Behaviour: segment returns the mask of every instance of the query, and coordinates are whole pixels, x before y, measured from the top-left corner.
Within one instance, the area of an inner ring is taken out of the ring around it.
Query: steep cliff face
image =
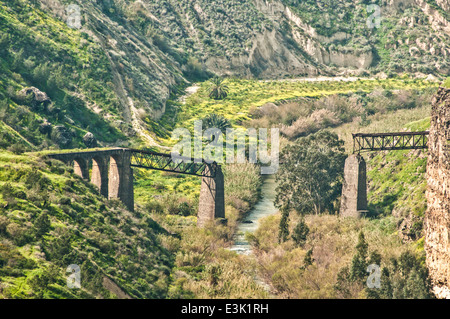
[[[429,147],[429,155],[427,171],[427,175],[428,189],[426,194],[428,205],[425,222],[425,247],[427,255],[427,263],[435,288],[437,295],[441,297],[450,297],[450,183],[450,89],[440,88],[433,101],[432,118],[431,123]]]

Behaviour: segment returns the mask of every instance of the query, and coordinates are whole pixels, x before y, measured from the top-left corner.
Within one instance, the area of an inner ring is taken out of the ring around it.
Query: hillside
[[[445,74],[449,72],[448,57],[449,51],[448,0],[379,1],[382,17],[380,28],[367,29],[368,14],[365,2],[329,1],[294,1],[228,0],[213,4],[205,0],[188,1],[160,0],[133,1],[123,0],[99,1],[33,0],[0,1],[0,95],[1,101],[0,112],[5,128],[3,143],[5,147],[18,143],[28,148],[45,148],[50,146],[64,148],[85,146],[82,140],[88,131],[92,133],[100,145],[124,146],[134,144],[157,146],[152,124],[172,109],[168,100],[190,81],[204,80],[214,74],[242,77],[271,78],[347,74],[375,74],[392,76],[398,73]],[[38,103],[21,91],[30,87],[34,87],[48,95],[48,103]],[[70,3],[80,7],[80,29],[69,27],[66,22],[73,16],[67,9]],[[52,127],[58,127],[53,137],[50,131]],[[40,125],[48,126],[38,131]]]
[[[363,219],[344,218],[331,214],[314,215],[309,213],[304,218],[309,231],[300,245],[295,241],[296,227],[299,223],[301,217],[293,211],[290,215],[288,241],[280,243],[277,237],[282,216],[281,213],[264,218],[255,234],[249,237],[254,246],[256,258],[261,276],[271,284],[276,295],[281,298],[306,299],[336,298],[341,299],[389,298],[400,299],[408,298],[417,299],[434,298],[425,264],[424,235],[424,218],[427,207],[425,193],[427,152],[417,151],[388,151],[376,153],[363,153],[364,158],[367,162],[369,213]],[[347,142],[348,150],[353,145],[347,138],[347,130],[369,132],[375,128],[387,130],[391,127],[414,131],[429,128],[430,124],[429,114],[431,107],[427,105],[417,109],[406,109],[368,116],[370,124],[364,127],[357,122],[349,123],[331,129]],[[366,256],[370,261],[382,267],[381,289],[367,289],[365,274],[362,281],[352,279],[352,269],[361,261],[357,259],[361,233],[365,235]]]
[[[0,298],[163,298],[167,296],[170,274],[173,263],[173,256],[159,243],[158,235],[165,232],[156,222],[138,212],[131,214],[119,202],[107,201],[97,195],[94,187],[73,174],[73,170],[56,161],[43,161],[34,154],[18,155],[2,151],[0,155]],[[65,270],[71,263],[81,267],[82,290],[68,289]]]

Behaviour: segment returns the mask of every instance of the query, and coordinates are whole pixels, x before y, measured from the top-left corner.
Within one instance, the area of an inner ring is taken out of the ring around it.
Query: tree
[[[372,251],[369,258],[369,247],[363,232],[361,231],[358,237],[358,242],[355,248],[355,253],[352,259],[350,266],[346,266],[340,269],[334,289],[338,294],[340,296],[344,298],[357,298],[361,292],[365,289],[369,275],[368,271],[368,266],[372,264],[380,266],[381,262],[381,257],[376,251]],[[373,289],[366,289],[368,294],[372,293]]]
[[[422,258],[409,251],[406,251],[397,258],[392,258],[387,266],[383,268],[381,275],[381,289],[367,290],[367,294],[369,298],[380,299],[429,299],[434,297],[432,290],[432,285],[429,276],[428,270]]]
[[[282,216],[280,221],[278,238],[279,242],[280,243],[285,242],[288,240],[289,232],[289,211],[286,206],[281,209]]]
[[[300,269],[304,271],[305,270],[310,266],[313,265],[314,261],[313,254],[313,248],[312,248],[308,250],[303,260],[303,266],[300,267]]]
[[[203,126],[205,130],[211,128],[215,128],[219,129],[222,133],[225,133],[227,128],[231,128],[232,126],[229,120],[227,119],[223,116],[212,113],[207,116],[202,120],[203,122]]]
[[[303,216],[294,229],[292,236],[291,236],[297,246],[303,246],[305,243],[307,239],[308,233],[309,235],[310,230],[305,221]]]
[[[214,99],[216,100],[220,100],[225,99],[228,95],[228,90],[229,90],[228,86],[224,83],[224,79],[220,77],[214,77],[211,81],[210,79],[209,97]]]
[[[45,212],[42,213],[42,214],[38,216],[34,224],[35,230],[37,236],[40,237],[44,235],[50,230],[51,224],[50,220],[47,213]]]
[[[365,239],[364,233],[361,231],[358,238],[358,242],[356,246],[356,253],[353,258],[350,270],[350,275],[353,280],[364,280],[367,276],[367,269],[368,263],[367,259],[368,255],[368,245]]]
[[[340,140],[336,134],[325,131],[321,131],[312,135],[299,139],[293,144],[286,146],[280,155],[280,160],[283,164],[280,168],[277,177],[278,186],[276,190],[276,195],[275,204],[277,208],[287,205],[289,209],[294,209],[301,214],[332,212],[334,211],[334,205],[341,192],[344,166],[346,156],[344,148],[344,142]]]

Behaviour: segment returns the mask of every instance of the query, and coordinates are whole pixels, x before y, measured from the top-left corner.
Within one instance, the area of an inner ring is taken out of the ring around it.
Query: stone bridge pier
[[[343,217],[349,217],[360,218],[362,214],[366,213],[368,209],[367,192],[366,162],[362,156],[358,154],[353,154],[348,157],[345,163],[344,174],[344,180],[341,200],[340,215]]]
[[[99,194],[109,199],[120,199],[130,211],[134,211],[133,176],[133,172],[131,166],[131,153],[126,149],[115,149],[113,150],[107,150],[87,152],[69,153],[65,153],[49,155],[49,157],[65,162],[68,165],[73,165],[74,169],[74,173],[98,187]]]
[[[202,227],[208,223],[217,219],[225,219],[224,188],[224,176],[221,167],[214,163],[212,166],[206,166],[204,173],[207,176],[215,175],[215,177],[202,177],[201,189],[200,193],[197,226]],[[214,170],[215,174],[211,171]]]

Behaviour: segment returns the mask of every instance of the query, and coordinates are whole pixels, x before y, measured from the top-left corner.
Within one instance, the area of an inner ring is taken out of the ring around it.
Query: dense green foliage
[[[211,80],[210,81],[210,88],[209,97],[216,100],[221,100],[227,97],[228,95],[228,87],[225,82],[223,78],[216,77]]]
[[[109,278],[126,294],[134,298],[162,298],[167,295],[173,258],[167,250],[162,247],[157,237],[159,232],[166,232],[151,219],[138,210],[134,215],[127,211],[119,202],[107,201],[98,195],[94,186],[73,175],[73,170],[56,161],[43,161],[33,155],[16,155],[3,151],[0,156],[0,296],[8,298],[115,298],[112,288],[103,284],[104,278]],[[72,264],[80,265],[82,290],[71,290],[66,285],[66,268]]]
[[[0,107],[1,119],[10,129],[1,134],[7,135],[2,141],[6,144],[21,143],[28,147],[47,147],[51,145],[66,147],[80,147],[82,138],[86,132],[91,131],[102,142],[110,143],[125,136],[104,119],[102,115],[109,114],[118,118],[120,111],[120,103],[112,88],[112,76],[108,61],[100,46],[90,39],[86,34],[74,31],[64,23],[56,19],[25,1],[15,0],[5,3],[0,1]],[[60,145],[58,137],[39,132],[39,125],[47,121],[54,126],[64,125],[74,140],[74,144]],[[53,103],[47,107],[33,103],[32,97],[21,96],[18,92],[24,87],[34,86],[47,94]],[[94,103],[102,106],[100,115],[89,108]]]
[[[243,0],[208,1],[172,0],[48,1],[0,0],[0,149],[0,254],[0,298],[114,298],[118,295],[140,298],[267,298],[270,293],[254,278],[263,277],[278,297],[327,298],[345,297],[394,298],[432,298],[423,257],[423,228],[426,155],[416,152],[381,153],[368,159],[370,219],[341,221],[335,216],[319,214],[335,212],[341,185],[344,148],[337,135],[320,130],[331,127],[349,147],[349,131],[379,129],[378,123],[384,123],[383,129],[423,130],[429,127],[427,104],[438,83],[396,73],[448,73],[449,35],[430,26],[430,15],[418,7],[386,6],[380,28],[367,28],[369,1],[304,1],[258,2]],[[104,200],[94,186],[74,175],[72,169],[54,161],[46,161],[24,151],[94,146],[93,140],[82,138],[90,131],[100,146],[138,144],[141,131],[160,137],[160,142],[171,146],[170,131],[177,126],[192,130],[194,121],[204,119],[206,128],[216,127],[223,131],[230,127],[281,128],[284,147],[277,202],[282,213],[265,219],[252,239],[255,250],[255,260],[228,251],[237,224],[258,200],[261,183],[258,165],[224,165],[227,225],[208,225],[204,230],[196,227],[200,178],[135,169],[136,213],[128,212],[119,202]],[[367,56],[374,58],[368,70],[349,71],[365,75],[381,73],[379,78],[353,81],[262,81],[247,78],[258,77],[267,63],[263,54],[275,50],[281,62],[293,54],[322,74],[335,74],[342,69],[307,53],[303,39],[325,54],[336,54],[350,60]],[[364,285],[367,266],[373,262],[382,265],[382,289],[369,291]],[[78,3],[83,13],[81,30],[70,29],[65,22],[65,5]],[[66,267],[76,263],[82,268],[82,290],[71,290],[66,286]],[[199,91],[180,103],[174,99],[189,83],[185,80],[201,82]],[[44,103],[22,89],[35,87],[49,98]],[[212,73],[245,75],[246,79],[216,78],[209,82]],[[433,0],[426,2],[448,21],[448,14]],[[290,215],[291,208],[307,216]],[[274,5],[270,15],[265,5]]]
[[[354,255],[350,266],[342,268],[337,276],[337,281],[334,288],[342,298],[350,298],[355,297],[354,293],[365,290],[368,298],[381,299],[426,299],[433,298],[433,295],[427,269],[423,262],[423,258],[409,251],[404,252],[398,258],[392,257],[379,273],[371,273],[379,278],[373,278],[374,283],[370,281],[368,271],[371,265],[381,268],[382,260],[381,255],[376,251],[369,252],[369,246],[364,236],[364,232],[360,232]],[[375,283],[378,279],[379,283]]]
[[[325,131],[321,131],[306,137],[298,139],[294,144],[286,146],[280,154],[280,160],[283,164],[277,174],[277,193],[275,204],[278,207],[283,207],[288,210],[293,209],[302,214],[321,214],[325,212],[335,213],[334,205],[342,190],[342,182],[344,167],[344,163],[346,156],[343,146],[343,141],[339,140],[338,135]]]

